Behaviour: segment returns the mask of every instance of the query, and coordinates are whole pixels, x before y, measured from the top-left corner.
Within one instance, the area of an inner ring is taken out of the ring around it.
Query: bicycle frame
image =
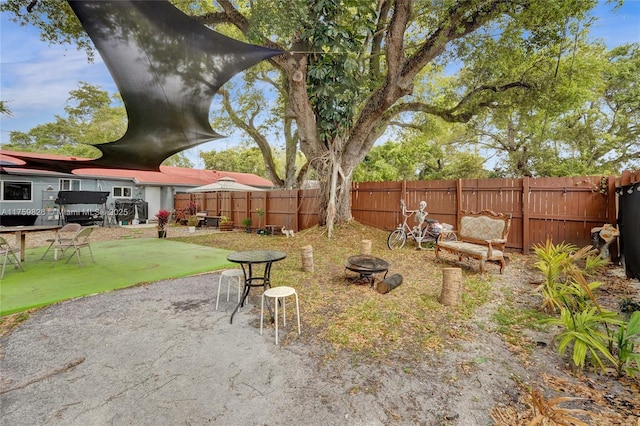
[[[417,242],[420,249],[422,249],[421,243],[423,241],[427,223],[426,220],[420,225],[416,225],[412,228],[407,222],[418,210],[407,210],[403,199],[401,202],[401,210],[403,218],[403,223],[399,224],[396,230],[392,231],[388,238],[387,244],[390,249],[396,248],[402,248],[405,244],[407,238],[411,238]]]
[[[405,245],[407,238],[412,239],[418,243],[419,249],[423,249],[422,242],[426,240],[436,243],[438,239],[444,230],[451,226],[441,224],[438,220],[426,219],[427,212],[422,210],[427,206],[421,206],[419,210],[407,210],[403,199],[401,202],[401,210],[403,218],[403,222],[393,231],[389,235],[387,241],[387,245],[389,249],[401,248]],[[410,217],[419,212],[424,215],[422,222],[412,227],[407,222]]]

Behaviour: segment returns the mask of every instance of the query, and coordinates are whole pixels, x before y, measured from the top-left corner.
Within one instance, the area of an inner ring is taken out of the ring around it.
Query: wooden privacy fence
[[[615,224],[617,216],[615,186],[627,184],[638,176],[638,172],[625,172],[621,178],[609,177],[520,178],[508,179],[467,179],[427,181],[369,182],[352,184],[352,215],[358,222],[382,229],[391,230],[401,223],[400,200],[404,199],[409,209],[416,209],[421,200],[427,201],[428,217],[456,226],[461,210],[476,211],[487,209],[497,212],[513,214],[507,249],[527,253],[536,244],[542,244],[550,237],[555,243],[568,242],[580,247],[591,243],[591,229],[607,223]],[[318,190],[278,190],[263,192],[229,192],[194,194],[176,194],[175,207],[177,211],[185,208],[191,200],[197,202],[199,211],[206,210],[212,215],[224,215],[230,217],[239,229],[243,217],[252,217],[254,228],[258,227],[257,208],[264,209],[265,213],[261,225],[284,225],[297,231],[317,225],[320,221],[318,214]]]
[[[318,207],[319,198],[316,189],[311,190],[281,190],[246,192],[214,192],[189,194],[185,193],[176,194],[174,200],[174,206],[179,217],[186,209],[190,202],[196,202],[198,211],[205,211],[211,216],[225,216],[234,222],[235,227],[240,228],[243,218],[251,217],[254,229],[268,225],[285,226],[289,229],[298,230],[309,228],[319,224]],[[258,209],[264,210],[264,216],[260,218]]]
[[[420,201],[427,201],[428,217],[457,226],[458,218],[462,210],[478,212],[486,209],[501,213],[511,213],[512,219],[507,248],[514,251],[528,252],[534,244],[544,243],[550,237],[555,243],[565,241],[580,246],[589,244],[591,240],[591,228],[616,221],[615,204],[611,202],[615,187],[614,179],[597,177],[580,177],[576,178],[528,178],[506,179],[467,179],[432,181],[377,182],[355,184],[352,194],[352,215],[361,222],[378,228],[391,229],[401,223],[400,200],[404,199],[409,209],[416,209]]]

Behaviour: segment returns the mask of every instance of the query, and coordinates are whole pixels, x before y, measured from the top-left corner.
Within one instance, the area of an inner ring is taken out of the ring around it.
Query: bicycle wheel
[[[390,233],[387,240],[387,245],[390,250],[397,249],[403,248],[405,244],[407,239],[407,235],[404,231],[400,229],[396,229]]]
[[[442,231],[439,235],[437,241],[457,241],[457,236],[455,232],[451,231]]]

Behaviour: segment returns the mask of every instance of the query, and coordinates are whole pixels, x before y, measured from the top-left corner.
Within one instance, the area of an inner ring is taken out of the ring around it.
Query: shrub
[[[170,212],[166,210],[160,210],[155,216],[158,222],[157,227],[163,231],[166,227],[168,223],[170,215]]]
[[[635,351],[636,345],[640,345],[640,311],[635,311],[631,316],[628,323],[620,325],[615,338],[617,345],[618,376],[626,374],[632,377],[640,373],[640,353]]]

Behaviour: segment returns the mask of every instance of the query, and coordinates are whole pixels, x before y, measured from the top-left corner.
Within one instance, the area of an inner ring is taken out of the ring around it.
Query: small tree
[[[262,220],[265,214],[265,210],[261,208],[256,208],[256,214],[257,214],[259,219],[258,224],[258,229],[261,229]]]

